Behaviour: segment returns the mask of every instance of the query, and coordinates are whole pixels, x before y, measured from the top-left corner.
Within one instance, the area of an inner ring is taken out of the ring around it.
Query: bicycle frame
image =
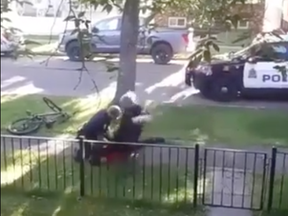
[[[27,115],[32,118],[38,118],[44,121],[44,123],[46,119],[50,117],[52,117],[57,118],[65,115],[65,113],[63,112],[49,112],[40,114],[36,114],[30,113],[27,112]]]

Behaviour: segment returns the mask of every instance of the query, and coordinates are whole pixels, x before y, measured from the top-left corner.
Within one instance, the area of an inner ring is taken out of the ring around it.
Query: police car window
[[[288,45],[284,43],[265,43],[267,44],[262,44],[261,51],[260,49],[256,56],[260,56],[262,60],[267,61],[283,60],[286,61],[288,60]]]
[[[272,47],[274,54],[277,59],[279,59],[283,60],[288,61],[288,43],[282,43],[280,44],[272,45]]]
[[[259,47],[259,43],[255,43],[251,44],[252,45],[246,47],[246,48],[240,50],[234,53],[233,57],[241,57],[245,58],[250,57],[253,53],[254,52],[260,49]]]

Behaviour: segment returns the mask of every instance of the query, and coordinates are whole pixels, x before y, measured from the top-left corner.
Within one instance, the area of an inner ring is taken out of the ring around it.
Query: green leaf
[[[93,34],[95,34],[99,33],[99,29],[96,27],[94,27],[93,30]]]
[[[85,23],[85,28],[88,29],[89,29],[90,20],[87,20],[83,23]]]
[[[107,11],[105,12],[110,13],[112,11],[113,7],[111,4],[107,4],[103,7],[102,12]]]
[[[276,37],[280,39],[280,40],[284,40],[283,39],[280,35],[276,30],[275,30],[271,32],[271,35]]]
[[[77,29],[73,29],[73,31],[69,34],[71,35],[75,35],[73,34],[79,33],[79,30]]]
[[[24,42],[25,45],[41,45],[41,43],[39,43],[39,42],[27,39],[25,39]]]
[[[9,18],[5,17],[1,17],[1,23],[5,21],[7,22],[11,22],[11,20]]]
[[[219,46],[217,44],[213,43],[212,45],[214,50],[217,52],[221,51],[220,50]]]
[[[251,33],[249,32],[244,32],[244,33],[238,36],[238,38],[237,38],[231,42],[233,43],[233,44],[248,40],[249,39],[251,38]]]
[[[80,18],[84,17],[85,13],[85,11],[82,11],[78,13],[78,18]]]
[[[120,70],[119,69],[119,67],[114,66],[112,67],[107,67],[107,72],[112,72]]]
[[[21,0],[17,0],[17,3],[19,3],[23,5],[23,4],[27,4],[28,5],[33,6],[32,2],[31,1]]]
[[[203,55],[204,60],[208,62],[211,62],[211,54],[210,50],[204,50]]]
[[[67,16],[64,20],[64,22],[74,20],[76,18],[75,15],[71,15]]]

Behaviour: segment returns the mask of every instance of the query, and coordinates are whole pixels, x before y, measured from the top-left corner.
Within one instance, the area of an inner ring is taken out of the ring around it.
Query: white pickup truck
[[[151,55],[153,59],[156,64],[167,64],[172,58],[176,54],[182,53],[186,52],[189,43],[188,34],[188,30],[184,29],[158,29],[151,31],[145,31],[145,27],[140,27],[143,28],[143,32],[140,36],[139,34],[139,40],[137,46],[138,50],[138,54],[147,55]],[[103,19],[93,24],[91,30],[92,35],[90,45],[91,43],[91,51],[95,53],[99,53],[118,54],[120,51],[121,18],[121,16],[116,16]],[[71,35],[72,29],[71,31],[67,31],[59,37],[59,50],[66,53],[70,60],[75,61],[79,60],[80,48],[76,34]],[[144,18],[140,18],[140,26],[144,26]],[[148,42],[148,38],[153,38],[152,42]],[[141,39],[142,34],[146,35]]]

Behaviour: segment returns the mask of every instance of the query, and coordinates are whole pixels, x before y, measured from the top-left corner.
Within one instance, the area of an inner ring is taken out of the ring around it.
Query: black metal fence
[[[196,167],[198,167],[199,148],[181,146],[155,145],[150,145],[140,150],[138,155],[131,158],[123,163],[119,162],[112,165],[107,163],[98,167],[92,166],[84,160],[77,164],[73,159],[73,153],[75,148],[80,146],[80,150],[83,151],[83,140],[75,140],[32,137],[18,137],[1,135],[1,186],[28,189],[41,189],[53,191],[79,191],[81,196],[88,195],[92,195],[102,197],[152,201],[166,203],[196,203],[198,193],[197,190],[197,182],[195,179],[198,175]]]
[[[278,150],[277,148],[273,148],[272,151],[271,155],[270,172],[269,181],[268,188],[269,186],[268,193],[268,208],[269,210],[274,209],[288,209],[287,203],[288,197],[288,152],[286,152],[282,149],[283,150]]]
[[[193,146],[174,145],[128,144],[132,145],[144,145],[136,154],[125,161],[114,163],[104,163],[99,167],[92,166],[84,160],[77,164],[73,158],[75,148],[80,148],[83,153],[83,140],[36,137],[19,137],[7,135],[1,135],[1,188],[18,188],[26,190],[37,189],[55,191],[78,192],[81,196],[88,195],[100,197],[134,200],[141,200],[156,203],[179,204],[221,206],[235,208],[258,209],[270,209],[277,208],[288,209],[285,203],[288,198],[288,152],[274,148],[269,152],[257,152],[237,150],[201,148],[197,144]],[[109,145],[118,145],[113,142]]]

